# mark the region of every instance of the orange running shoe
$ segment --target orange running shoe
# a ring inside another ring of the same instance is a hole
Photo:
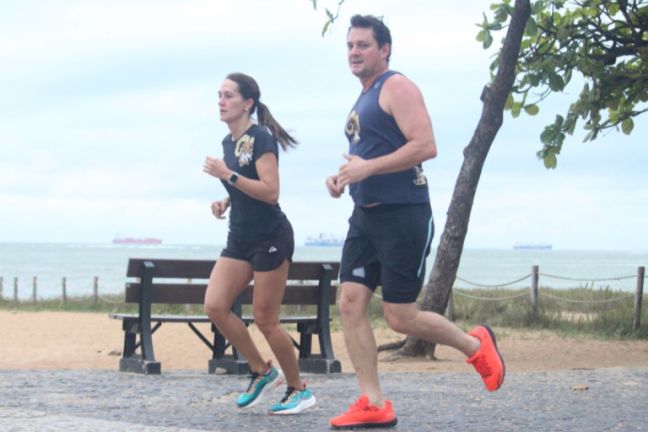
[[[384,408],[380,408],[376,405],[370,404],[367,395],[362,395],[349,408],[346,412],[334,418],[329,421],[330,426],[334,429],[378,428],[396,426],[397,420],[391,403],[388,399],[384,401]]]
[[[469,335],[476,337],[481,341],[481,347],[473,355],[466,360],[466,362],[472,364],[482,378],[486,387],[490,391],[494,391],[499,389],[504,381],[505,373],[505,364],[497,348],[495,336],[491,328],[485,325],[479,325],[469,332]]]

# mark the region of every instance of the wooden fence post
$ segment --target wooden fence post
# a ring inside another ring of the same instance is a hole
[[[18,303],[18,278],[16,277],[14,277],[14,302],[17,303]]]
[[[454,304],[453,299],[454,295],[452,289],[449,295],[449,296],[445,313],[446,318],[450,321],[454,321]]]
[[[93,295],[94,305],[96,306],[98,302],[98,278],[96,275],[93,280]]]
[[[532,315],[536,318],[538,315],[538,292],[539,270],[539,265],[533,265],[531,275],[531,299]]]
[[[66,281],[66,277],[63,277],[62,280],[62,303],[65,304],[67,303],[67,292]]]
[[[33,280],[32,291],[33,289],[32,298],[32,302],[35,303],[37,302],[37,277],[35,276],[34,275]]]
[[[634,309],[633,330],[639,330],[641,323],[641,318],[642,300],[644,280],[645,271],[645,267],[641,266],[637,270],[637,280],[636,291],[635,296]]]

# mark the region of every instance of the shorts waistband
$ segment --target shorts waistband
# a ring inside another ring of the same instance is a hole
[[[380,204],[368,207],[356,206],[364,212],[372,214],[378,213],[382,213],[399,210],[404,208],[408,208],[420,206],[429,206],[429,203],[402,203],[398,204]]]

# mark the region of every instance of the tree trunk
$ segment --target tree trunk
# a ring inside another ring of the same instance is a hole
[[[491,85],[485,87],[481,96],[483,104],[482,114],[469,145],[464,150],[464,161],[458,176],[449,208],[446,222],[437,251],[433,268],[420,306],[422,310],[444,313],[456,277],[470,218],[474,198],[483,166],[491,146],[502,124],[504,107],[507,98],[513,86],[522,37],[531,12],[529,0],[516,0],[507,33],[500,52],[500,61],[496,76]],[[401,355],[414,356],[434,356],[435,344],[413,337],[409,337],[401,350]]]

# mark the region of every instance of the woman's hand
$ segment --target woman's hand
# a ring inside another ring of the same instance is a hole
[[[230,203],[230,198],[226,198],[220,201],[216,201],[212,202],[211,207],[212,214],[218,219],[224,219],[226,218],[222,215],[228,210]]]
[[[226,166],[225,162],[221,159],[216,158],[212,157],[207,157],[204,162],[203,169],[204,172],[217,178],[225,180],[228,179],[231,174],[231,170]]]

